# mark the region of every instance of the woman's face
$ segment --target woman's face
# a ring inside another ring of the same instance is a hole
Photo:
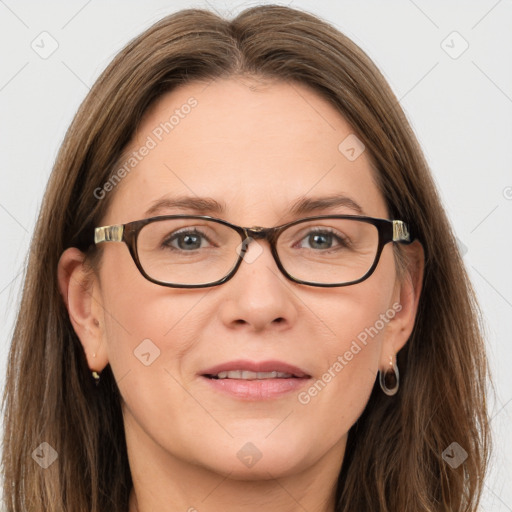
[[[97,339],[83,343],[91,368],[110,363],[121,393],[129,454],[142,453],[148,461],[167,467],[183,462],[242,479],[294,474],[330,457],[339,470],[348,431],[365,408],[379,368],[384,368],[408,338],[401,317],[401,288],[397,280],[392,245],[386,244],[375,273],[362,283],[346,287],[320,288],[293,283],[280,273],[266,241],[251,241],[246,258],[232,279],[218,286],[200,289],[182,289],[159,286],[145,279],[136,267],[124,243],[106,243],[90,310],[99,322]],[[274,82],[262,83],[231,78],[205,83],[193,82],[165,95],[148,111],[128,149],[136,152],[137,163],[113,189],[113,201],[101,225],[120,224],[157,215],[178,214],[206,214],[240,225],[270,227],[308,216],[330,214],[358,214],[387,218],[387,207],[374,181],[368,155],[354,138],[350,126],[331,105],[303,85]],[[295,366],[311,377],[295,382],[291,392],[259,397],[224,392],[203,375],[206,369],[236,360],[259,362],[273,360]],[[290,213],[293,203],[302,198],[318,198],[335,194],[349,198],[361,208],[361,212],[348,202],[296,216]],[[155,203],[179,196],[212,198],[225,207],[223,212],[178,208]]]

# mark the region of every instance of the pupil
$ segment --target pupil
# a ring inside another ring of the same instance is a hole
[[[316,234],[310,236],[310,240],[314,242],[310,245],[314,248],[316,244],[317,246],[317,242],[320,241],[320,245],[322,244],[322,240],[325,243],[326,240],[330,240],[332,237],[332,235]]]
[[[180,247],[183,247],[183,245],[187,248],[189,248],[194,245],[194,241],[197,246],[197,242],[198,238],[196,235],[185,235],[179,239],[187,241],[182,245],[180,242]]]

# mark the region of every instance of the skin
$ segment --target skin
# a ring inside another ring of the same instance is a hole
[[[81,341],[91,370],[100,371],[109,363],[121,390],[129,460],[134,484],[130,499],[130,512],[171,511],[334,511],[334,493],[349,430],[365,408],[379,369],[384,370],[406,342],[413,328],[423,273],[423,254],[419,243],[404,247],[411,261],[405,280],[397,279],[392,244],[386,244],[374,275],[360,284],[338,288],[316,288],[291,282],[281,274],[265,241],[252,242],[248,254],[254,261],[242,264],[234,278],[217,287],[187,290],[158,286],[145,279],[136,268],[124,243],[105,243],[102,263],[96,275],[86,274],[82,253],[73,248],[64,251],[59,264],[59,283],[73,326]],[[351,162],[338,149],[339,143],[354,131],[333,107],[307,86],[237,77],[213,81],[209,86],[196,81],[164,95],[148,110],[128,150],[138,150],[155,128],[193,95],[199,104],[121,181],[101,225],[117,224],[141,219],[151,203],[169,193],[208,196],[227,203],[227,211],[219,217],[242,226],[276,226],[295,219],[288,212],[288,205],[298,198],[344,193],[362,206],[365,215],[387,218],[386,204],[374,181],[371,162],[366,152]],[[401,309],[307,405],[299,403],[296,391],[277,399],[248,402],[227,397],[210,389],[196,374],[203,368],[234,359],[280,359],[305,369],[316,381],[348,350],[356,336],[399,302]],[[133,355],[136,348],[147,337],[160,349],[160,356],[148,367]],[[248,468],[236,455],[250,441],[262,454],[260,461]],[[357,213],[344,205],[310,214]],[[165,209],[158,214],[199,213]]]

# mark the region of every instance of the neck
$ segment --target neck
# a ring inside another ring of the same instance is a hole
[[[232,492],[234,485],[226,484],[227,480],[220,480],[216,487],[212,488],[210,495],[206,494],[187,501],[196,505],[187,505],[182,501],[172,499],[172,503],[166,499],[162,501],[156,496],[149,496],[138,487],[138,491],[132,488],[129,499],[129,512],[148,512],[154,510],[160,510],[164,512],[212,512],[220,510],[231,512],[252,512],[256,510],[265,510],[269,512],[315,512],[335,512],[334,488],[331,494],[327,493],[324,499],[312,499],[305,486],[300,493],[295,487],[289,488],[284,485],[282,479],[275,479],[270,481],[264,486],[254,482],[237,482],[237,490]],[[212,496],[221,486],[223,490],[221,499]],[[154,503],[162,503],[166,501],[166,505],[156,505],[160,508],[155,508]],[[140,509],[138,497],[139,493],[142,497]]]

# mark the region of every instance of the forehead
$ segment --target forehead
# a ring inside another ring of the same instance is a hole
[[[191,82],[163,95],[149,109],[121,159],[119,167],[124,166],[124,176],[113,192],[114,196],[107,218],[115,223],[141,219],[153,204],[164,196],[211,197],[226,207],[221,217],[249,225],[270,225],[287,215],[287,207],[299,198],[343,194],[362,206],[365,215],[386,216],[385,203],[375,184],[371,160],[358,141],[350,125],[330,103],[307,86],[279,81],[265,81],[242,77],[202,82]]]

